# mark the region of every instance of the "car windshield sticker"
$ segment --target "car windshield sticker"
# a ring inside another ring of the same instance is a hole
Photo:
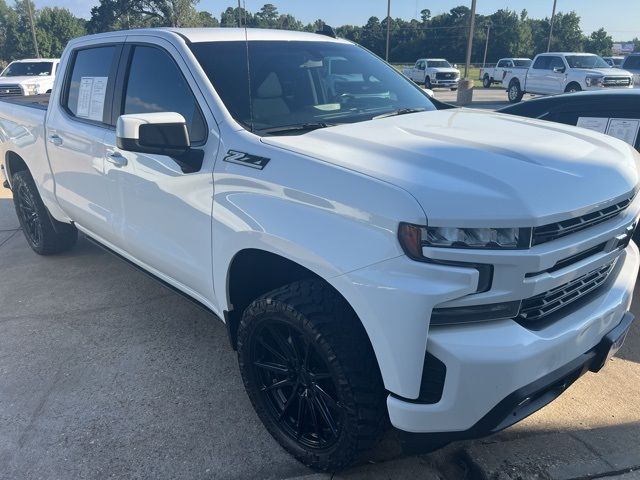
[[[595,131],[601,133],[605,133],[609,119],[605,117],[579,117],[576,126],[584,128]]]
[[[108,77],[82,77],[81,79],[78,97],[77,116],[81,118],[98,121],[102,121],[103,117],[104,107]]]
[[[634,147],[638,136],[638,132],[640,128],[640,119],[630,119],[612,118],[609,123],[606,133],[609,135],[624,141]]]

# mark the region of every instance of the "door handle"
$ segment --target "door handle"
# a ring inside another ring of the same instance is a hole
[[[128,163],[127,159],[119,153],[118,152],[114,152],[107,155],[106,160],[111,163],[115,166],[120,168],[126,166]]]
[[[63,142],[62,138],[56,134],[53,134],[48,137],[49,144],[50,143],[56,146],[61,146]]]

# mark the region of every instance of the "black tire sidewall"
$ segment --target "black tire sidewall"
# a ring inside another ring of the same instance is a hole
[[[352,459],[356,449],[354,443],[355,439],[353,433],[357,425],[356,407],[347,377],[343,373],[335,353],[327,342],[323,341],[321,333],[314,329],[306,317],[286,303],[262,300],[251,305],[244,314],[238,337],[238,354],[239,364],[245,388],[255,410],[268,431],[287,451],[300,460],[322,470],[327,468],[323,465],[334,464],[336,456],[344,458],[338,461],[346,466]],[[347,407],[338,440],[327,449],[313,449],[300,444],[283,430],[273,415],[268,404],[259,390],[252,363],[252,338],[258,331],[262,321],[276,320],[288,324],[303,334],[315,347],[327,365],[332,376],[340,402]]]
[[[16,213],[25,238],[32,249],[38,253],[44,252],[44,236],[47,225],[44,223],[47,219],[43,219],[43,212],[46,216],[46,212],[36,188],[35,183],[29,174],[25,171],[19,171],[12,178],[13,199]],[[41,240],[39,244],[36,244],[29,233],[20,205],[20,195],[19,191],[24,187],[37,213],[41,231]]]
[[[523,97],[523,93],[518,82],[513,82],[509,85],[508,90],[508,99],[511,103],[515,103],[519,102],[522,98]],[[517,93],[516,95],[512,97],[512,88],[513,88],[517,89]]]

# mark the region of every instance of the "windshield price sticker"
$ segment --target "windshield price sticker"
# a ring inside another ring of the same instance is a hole
[[[601,133],[605,133],[610,118],[604,117],[579,117],[578,121],[576,126],[584,128],[595,131]]]
[[[636,141],[640,127],[640,119],[630,119],[612,118],[609,123],[606,133],[611,136],[620,139],[633,146],[635,146]]]
[[[640,130],[640,119],[636,119],[596,117],[579,117],[576,126],[584,128],[611,136],[619,139],[633,146],[635,146]]]
[[[81,118],[97,121],[102,121],[103,117],[104,107],[108,77],[81,77],[80,86],[78,96],[77,116]]]

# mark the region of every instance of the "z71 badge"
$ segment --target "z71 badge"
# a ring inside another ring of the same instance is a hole
[[[227,162],[233,163],[253,168],[262,170],[269,163],[270,159],[234,150],[229,150],[223,160]]]

